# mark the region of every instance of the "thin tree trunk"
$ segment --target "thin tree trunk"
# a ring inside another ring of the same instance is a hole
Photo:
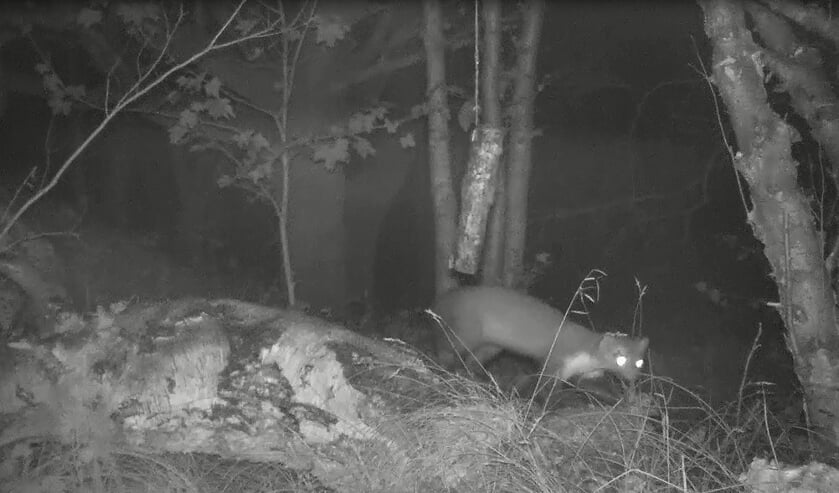
[[[456,203],[452,181],[449,146],[449,132],[448,125],[449,115],[446,91],[445,58],[445,41],[443,33],[442,9],[439,0],[425,0],[423,5],[425,21],[424,43],[427,57],[427,88],[429,103],[429,159],[431,182],[431,191],[434,207],[435,233],[435,291],[439,294],[457,285],[448,267],[455,242],[456,220]]]
[[[507,155],[507,184],[506,231],[504,269],[503,281],[505,286],[517,286],[522,275],[527,223],[527,205],[529,181],[532,165],[533,109],[536,94],[535,83],[536,58],[544,13],[544,0],[528,0],[524,5],[524,25],[519,47],[513,98],[511,105],[511,124],[509,144],[509,151]]]
[[[280,236],[283,271],[289,307],[295,307],[297,303],[294,274],[290,251],[290,243],[288,233],[288,211],[290,187],[289,187],[291,163],[290,158],[287,151],[283,151],[281,158],[282,172],[282,178],[280,206],[277,212]]]
[[[504,161],[502,159],[497,170],[495,197],[488,226],[487,237],[482,269],[481,284],[486,285],[499,285],[503,284],[505,235],[506,217],[506,170],[503,166]]]
[[[502,131],[502,126],[498,74],[500,70],[501,34],[501,4],[499,0],[486,0],[483,4],[483,47],[481,61],[482,72],[481,79],[482,108],[479,114],[484,125]],[[504,259],[505,192],[504,168],[501,161],[495,177],[496,185],[495,197],[488,226],[481,272],[481,283],[487,285],[501,285]]]
[[[732,0],[712,0],[700,2],[705,14],[705,30],[713,45],[713,79],[728,110],[739,152],[735,156],[734,165],[747,182],[753,207],[747,216],[755,236],[765,244],[764,252],[770,264],[780,295],[780,311],[790,334],[787,339],[795,360],[796,371],[804,388],[811,422],[836,442],[839,431],[836,418],[839,414],[839,398],[833,382],[839,381],[839,336],[833,315],[833,303],[822,253],[822,245],[807,198],[797,183],[796,163],[791,154],[793,129],[772,111],[768,103],[764,84],[760,47],[755,44],[746,25],[742,4]]]
[[[283,83],[281,107],[279,113],[274,115],[274,120],[280,139],[280,143],[283,150],[280,161],[281,169],[279,187],[275,184],[273,192],[280,192],[280,201],[276,201],[276,193],[271,194],[271,200],[275,208],[280,236],[281,257],[288,304],[289,308],[297,305],[296,289],[292,264],[288,231],[288,224],[291,165],[290,157],[286,146],[288,138],[288,114],[293,84],[293,72],[298,57],[290,57],[291,51],[290,40],[288,36],[282,36],[281,50]],[[283,14],[283,24],[285,25],[284,10]],[[298,41],[302,45],[302,39]],[[299,54],[299,44],[297,50]]]

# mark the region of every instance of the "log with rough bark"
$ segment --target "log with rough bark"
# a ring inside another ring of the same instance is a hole
[[[454,268],[459,272],[472,275],[477,273],[481,265],[483,247],[489,215],[495,196],[497,174],[502,148],[503,133],[500,128],[480,127],[475,134],[465,177],[463,178],[461,208],[455,255]]]
[[[184,300],[101,310],[86,323],[76,316],[67,322],[62,334],[36,345],[20,341],[0,350],[0,448],[19,443],[53,440],[65,443],[96,442],[121,450],[139,450],[152,453],[206,453],[239,460],[276,462],[297,470],[310,471],[326,484],[336,484],[351,476],[356,451],[372,443],[386,447],[394,454],[401,453],[398,431],[385,426],[388,418],[416,402],[424,402],[419,392],[435,379],[416,353],[398,345],[372,340],[302,313],[264,307],[233,300]]]

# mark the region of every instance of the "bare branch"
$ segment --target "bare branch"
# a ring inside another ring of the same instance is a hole
[[[0,232],[0,238],[5,237],[13,226],[25,212],[56,186],[61,178],[81,154],[91,143],[110,123],[117,114],[171,77],[176,72],[181,70],[210,53],[248,40],[267,36],[273,33],[272,27],[267,28],[253,35],[241,37],[222,43],[218,41],[242,9],[246,0],[241,0],[224,24],[205,47],[183,61],[174,65],[143,87],[140,87],[140,81],[134,84],[116,104],[111,112],[105,114],[103,119],[65,161],[47,185],[39,190],[20,207],[3,226]],[[149,68],[146,74],[147,78],[160,62],[166,50],[164,49],[161,54]]]

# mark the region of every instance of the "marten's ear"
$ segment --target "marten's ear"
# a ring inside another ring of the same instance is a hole
[[[643,337],[638,343],[638,347],[639,351],[641,354],[645,353],[648,347],[649,343],[649,338],[647,337]]]

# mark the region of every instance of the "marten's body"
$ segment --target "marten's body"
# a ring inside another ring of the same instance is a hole
[[[610,370],[631,381],[638,377],[649,341],[646,337],[638,339],[621,334],[600,334],[570,320],[563,321],[565,314],[535,298],[507,288],[478,286],[455,289],[438,297],[431,308],[442,319],[447,329],[439,332],[437,348],[440,364],[453,369],[461,359],[471,365],[476,360],[483,365],[504,350],[546,363],[545,373],[566,380],[577,375],[594,376]],[[551,347],[555,337],[556,342],[551,352]]]

